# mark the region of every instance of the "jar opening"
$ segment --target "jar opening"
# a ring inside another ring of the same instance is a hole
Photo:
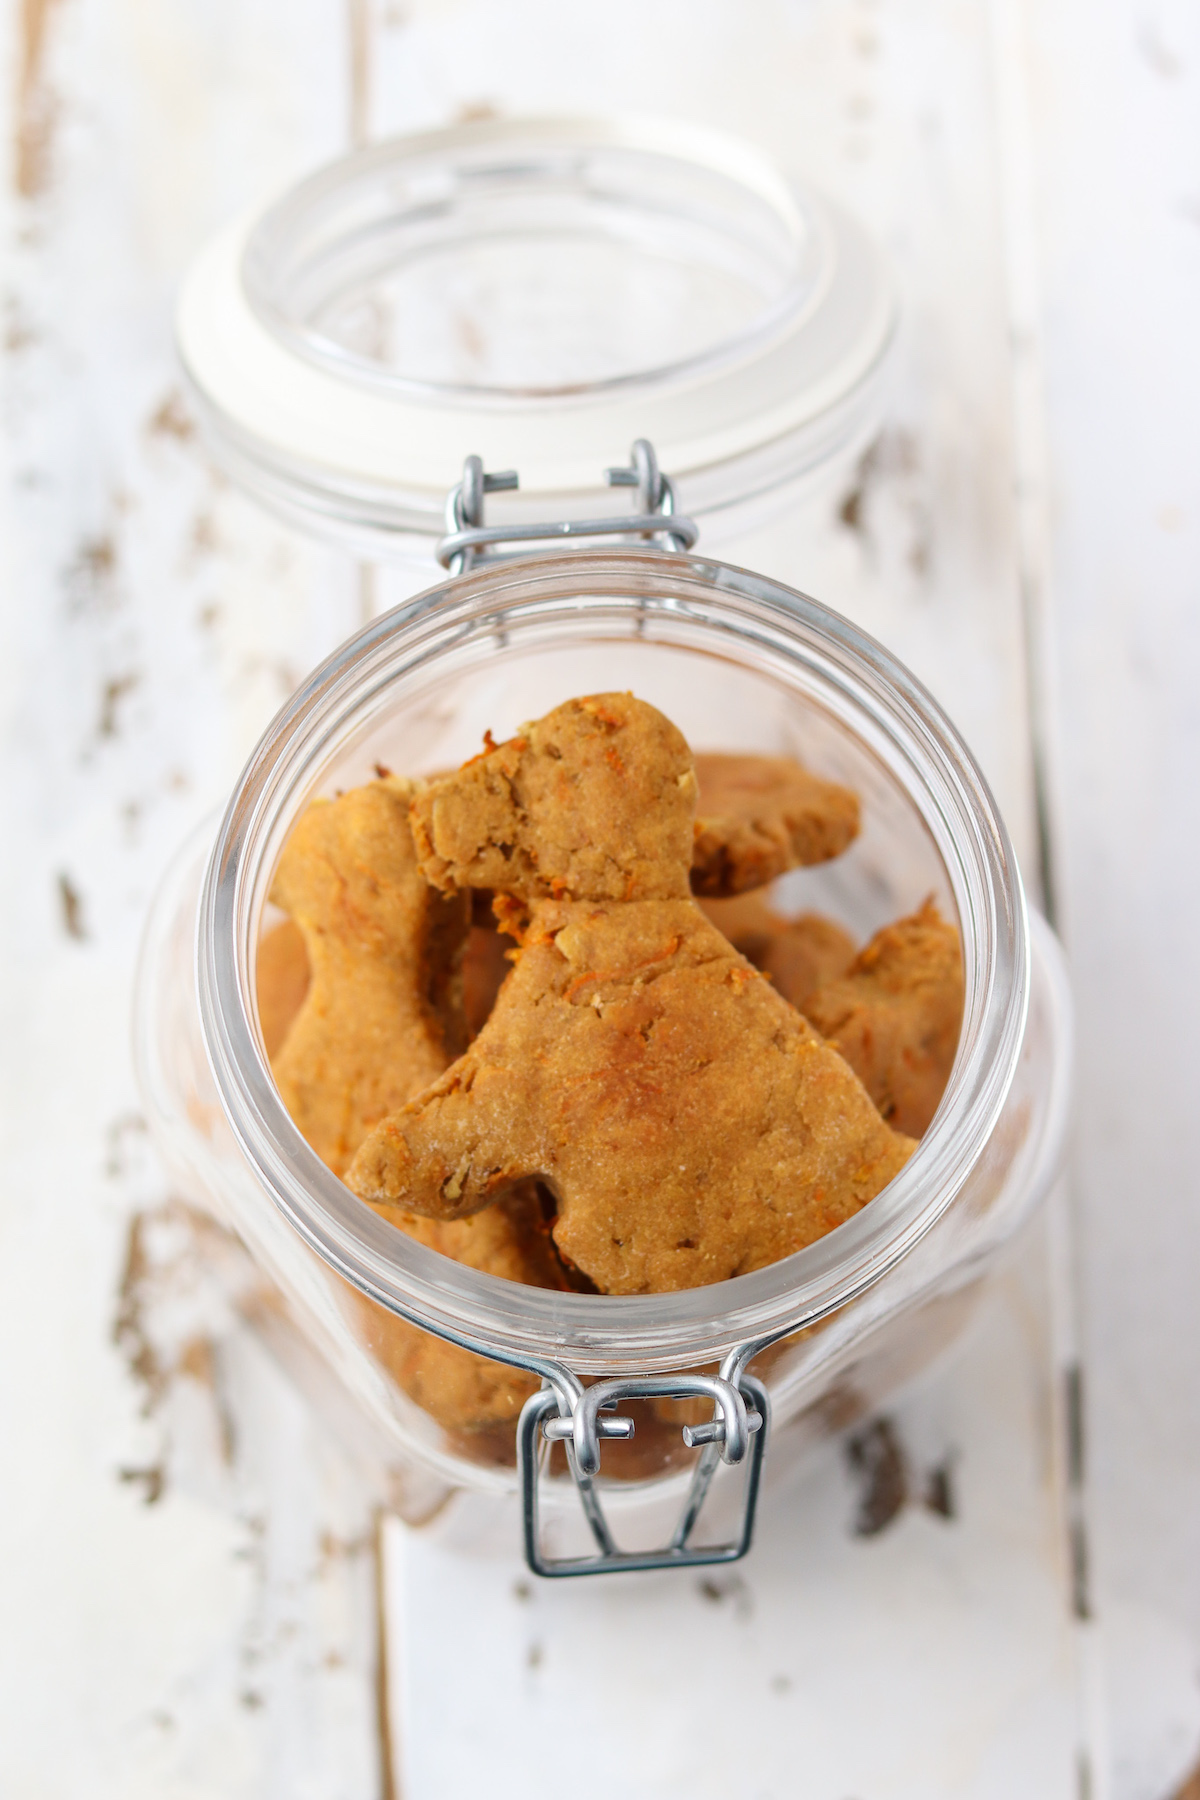
[[[489,470],[519,469],[522,499],[538,518],[575,516],[604,492],[602,471],[626,458],[635,438],[649,438],[676,485],[680,511],[722,524],[786,503],[786,493],[857,454],[876,426],[897,319],[896,287],[880,247],[840,205],[784,174],[752,144],[669,119],[512,119],[485,120],[389,141],[335,162],[293,188],[265,213],[234,222],[199,254],[181,289],[176,328],[184,375],[213,450],[237,481],[297,524],[389,560],[425,559],[467,455],[479,455]]]
[[[626,143],[619,133],[531,124],[515,135],[495,127],[405,140],[353,156],[301,184],[265,215],[249,239],[243,265],[247,295],[262,319],[303,355],[373,387],[462,404],[587,399],[626,384],[678,379],[740,355],[806,306],[822,276],[822,245],[815,221],[766,162],[747,150],[735,160],[692,132],[681,132],[685,147],[705,154],[685,156],[669,143]]]

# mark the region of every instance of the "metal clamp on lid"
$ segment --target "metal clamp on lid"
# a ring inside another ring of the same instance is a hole
[[[750,1549],[761,1468],[769,1426],[769,1399],[763,1383],[743,1370],[757,1343],[727,1356],[721,1375],[682,1374],[612,1379],[583,1388],[577,1379],[545,1386],[524,1405],[518,1426],[518,1463],[522,1490],[525,1552],[530,1569],[542,1576],[566,1576],[704,1565],[736,1561]],[[617,1547],[593,1480],[601,1466],[600,1440],[633,1438],[634,1421],[613,1415],[620,1399],[708,1397],[715,1403],[711,1421],[681,1429],[688,1448],[702,1447],[670,1542],[660,1550],[627,1553]],[[540,1470],[553,1443],[562,1441],[586,1520],[598,1546],[593,1556],[552,1558],[543,1551],[539,1512]],[[720,1462],[746,1465],[740,1524],[733,1539],[716,1545],[692,1546],[691,1538]]]
[[[484,519],[485,494],[518,489],[519,477],[515,470],[485,474],[481,457],[471,455],[465,459],[463,479],[448,495],[446,515],[449,531],[436,544],[437,561],[453,575],[484,565],[538,553],[527,546],[585,538],[633,538],[643,543],[665,540],[665,546],[679,552],[691,549],[699,536],[695,521],[675,513],[675,497],[670,479],[660,470],[652,444],[643,438],[633,444],[630,465],[605,470],[605,481],[611,487],[637,487],[640,511],[632,515],[488,526]]]

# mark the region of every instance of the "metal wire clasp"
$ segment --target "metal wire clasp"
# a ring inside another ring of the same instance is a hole
[[[514,470],[486,473],[481,458],[473,454],[465,459],[462,481],[449,493],[446,510],[447,532],[436,545],[437,561],[453,575],[484,565],[540,553],[529,546],[559,545],[565,540],[595,537],[660,542],[677,551],[691,550],[698,537],[696,522],[675,512],[674,490],[669,478],[660,470],[653,446],[644,438],[633,444],[629,465],[606,469],[604,478],[608,486],[637,488],[640,512],[629,515],[505,525],[486,525],[484,513],[486,494],[519,488],[519,474]]]
[[[746,1554],[751,1544],[761,1466],[769,1427],[769,1399],[763,1383],[744,1372],[745,1349],[728,1357],[720,1375],[685,1374],[612,1379],[584,1388],[549,1383],[525,1403],[518,1426],[518,1460],[523,1500],[525,1553],[530,1568],[539,1575],[556,1577],[732,1562]],[[699,1396],[713,1400],[713,1419],[699,1425],[681,1427],[685,1444],[701,1449],[672,1537],[662,1549],[636,1553],[618,1549],[593,1480],[601,1468],[601,1439],[633,1438],[634,1420],[613,1415],[621,1399],[685,1399]],[[548,1445],[562,1441],[585,1517],[598,1547],[595,1555],[555,1558],[546,1555],[542,1542],[539,1502],[541,1468]],[[691,1539],[718,1466],[746,1464],[740,1526],[730,1542],[693,1546]]]

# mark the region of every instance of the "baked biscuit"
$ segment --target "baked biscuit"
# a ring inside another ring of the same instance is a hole
[[[694,764],[699,792],[690,884],[695,894],[707,897],[736,895],[763,886],[790,869],[824,862],[841,854],[859,833],[859,801],[851,790],[813,775],[792,759],[751,754],[697,753]]]
[[[703,900],[700,907],[709,919],[749,961],[767,977],[792,1005],[802,1010],[807,1000],[817,989],[845,972],[855,957],[854,939],[836,922],[812,911],[790,919],[775,913],[761,889],[731,898]]]
[[[808,1020],[835,1046],[856,1071],[883,1117],[897,1129],[918,1138],[933,1119],[951,1072],[960,1033],[964,1001],[963,964],[958,934],[929,898],[917,913],[885,927],[870,940],[845,974],[822,987],[802,1005]]]
[[[425,878],[448,893],[480,887],[513,897],[628,901],[686,897],[697,786],[690,753],[681,734],[661,713],[623,693],[571,700],[505,743],[490,746],[455,773],[430,782],[413,801],[410,823]]]
[[[471,914],[466,896],[445,897],[428,886],[417,865],[407,816],[414,786],[391,776],[310,808],[293,831],[277,870],[271,898],[293,916],[263,939],[259,952],[260,1010],[267,1001],[273,1032],[290,1003],[294,1017],[272,1065],[284,1102],[314,1150],[340,1174],[373,1122],[441,1072],[466,1035],[457,969]],[[419,1329],[348,1287],[360,1334],[380,1362],[423,1408],[448,1429],[478,1433],[513,1420],[539,1381],[530,1375],[463,1350]],[[449,1224],[390,1212],[391,1222],[429,1247],[467,1266],[529,1285],[562,1289],[572,1285],[551,1244],[536,1190],[528,1183],[480,1217]],[[301,968],[309,991],[297,1008],[293,1002]],[[259,1012],[266,1038],[269,1015]]]
[[[464,898],[437,893],[423,880],[415,856],[407,816],[415,788],[391,776],[310,806],[297,824],[280,858],[270,895],[303,935],[311,977],[303,1003],[271,1067],[287,1108],[311,1146],[335,1173],[342,1174],[367,1130],[439,1074],[465,1044],[459,965],[470,913]]]
[[[281,1047],[308,990],[310,973],[303,932],[293,920],[286,919],[262,935],[256,961],[256,994],[260,1025],[268,1058],[273,1059]]]
[[[489,903],[485,916],[475,914],[464,952],[462,968],[465,1021],[469,1042],[477,1035],[490,1015],[501,987],[510,970],[513,941],[500,933]]]
[[[696,786],[690,751],[680,733],[658,711],[626,694],[608,694],[569,702],[416,796],[412,830],[426,875],[449,892],[476,885],[496,889],[521,916],[521,952],[479,1037],[443,1077],[370,1134],[346,1176],[351,1187],[388,1217],[394,1209],[447,1219],[473,1214],[530,1177],[545,1181],[558,1203],[552,1234],[560,1252],[604,1292],[660,1292],[706,1284],[765,1265],[808,1244],[854,1214],[901,1169],[914,1145],[884,1124],[848,1065],[706,920],[688,891]]]
[[[418,1405],[449,1430],[474,1434],[514,1421],[526,1399],[541,1385],[537,1376],[462,1349],[412,1325],[356,1294],[364,1340],[379,1362]],[[518,1283],[566,1291],[572,1286],[552,1246],[534,1185],[524,1184],[505,1199],[469,1218],[446,1222],[388,1211],[386,1216],[410,1236],[459,1264]]]
[[[310,974],[303,933],[289,918],[264,933],[259,945],[256,967],[256,989],[259,1017],[268,1058],[274,1059],[307,993]],[[473,907],[472,921],[462,956],[461,969],[464,1024],[468,1042],[473,1038],[487,1019],[510,965],[508,954],[513,942],[500,934],[491,910],[490,896],[483,892],[473,897],[484,901],[483,908]]]

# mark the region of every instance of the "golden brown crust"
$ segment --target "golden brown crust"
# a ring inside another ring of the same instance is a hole
[[[859,801],[851,790],[815,776],[790,758],[708,752],[694,757],[699,794],[691,875],[692,891],[703,897],[733,896],[765,885],[789,869],[828,861],[844,851],[859,831]]]
[[[808,1020],[836,1047],[859,1075],[883,1117],[897,1129],[918,1138],[930,1124],[949,1078],[960,1034],[964,1000],[964,979],[959,936],[930,899],[914,914],[884,928],[873,937],[843,976],[825,985],[803,1005]]]
[[[427,878],[442,889],[492,888],[520,898],[606,899],[667,898],[686,892],[696,788],[689,747],[670,720],[626,694],[604,694],[569,701],[503,744],[491,747],[454,775],[435,780],[417,797],[412,810],[413,833]]]
[[[437,1084],[378,1128],[363,1145],[346,1180],[388,1217],[390,1206],[453,1218],[478,1210],[528,1176],[544,1179],[558,1198],[554,1242],[604,1292],[655,1292],[706,1284],[764,1265],[808,1244],[856,1212],[898,1172],[913,1147],[886,1127],[845,1063],[688,902],[535,904],[529,939],[480,1037]]]
[[[855,943],[849,933],[834,921],[812,911],[790,919],[775,913],[761,889],[732,898],[701,901],[701,910],[743,956],[768,977],[789,1002],[800,1010],[817,989],[844,973],[855,958]]]
[[[444,1219],[468,1216],[532,1177],[547,1183],[558,1204],[553,1240],[603,1292],[656,1292],[707,1284],[787,1256],[851,1216],[899,1171],[913,1146],[883,1124],[851,1070],[705,919],[686,891],[690,798],[677,735],[653,709],[627,696],[602,696],[562,708],[523,732],[519,749],[499,745],[438,787],[434,805],[419,797],[413,815],[427,818],[425,868],[440,880],[504,884],[495,845],[506,843],[512,889],[526,896],[528,920],[519,957],[478,1040],[441,1079],[381,1125],[362,1146],[346,1180],[387,1217],[392,1207]],[[577,896],[585,885],[608,889],[615,869],[655,897]],[[660,832],[639,814],[646,794],[668,794]],[[548,867],[573,884],[577,898],[542,897]],[[596,836],[585,858],[563,853],[583,821]],[[555,769],[540,783],[528,768],[553,745]],[[495,797],[519,788],[503,819]],[[622,801],[612,771],[635,798]]]
[[[287,1108],[316,1153],[337,1173],[342,1174],[366,1132],[415,1091],[436,1077],[466,1041],[458,967],[469,918],[464,900],[435,893],[422,878],[406,817],[415,791],[412,784],[390,777],[309,807],[293,831],[276,870],[271,896],[302,932],[312,976],[306,998],[273,1062],[273,1072]]]

